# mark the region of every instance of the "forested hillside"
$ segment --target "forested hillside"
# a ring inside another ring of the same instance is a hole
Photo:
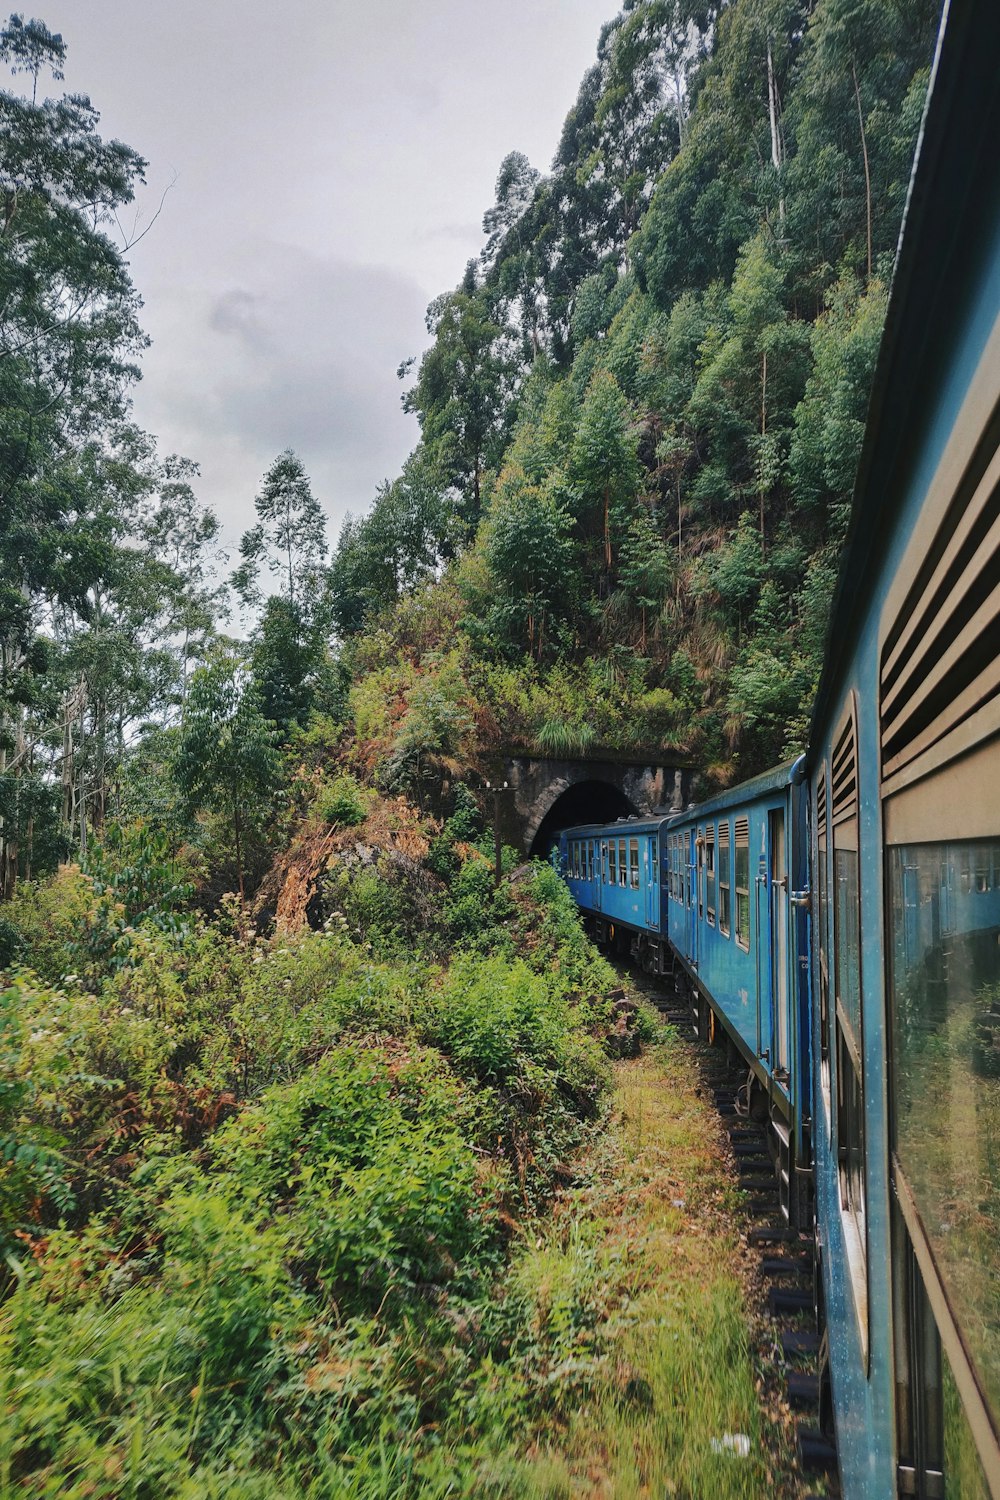
[[[345,525],[334,559],[332,609],[354,675],[403,683],[389,721],[363,725],[399,764],[420,740],[459,756],[471,742],[515,741],[549,751],[679,745],[714,779],[762,768],[801,744],[817,673],[926,84],[938,7],[933,0],[744,0],[720,6],[693,0],[634,0],[605,29],[547,174],[514,152],[502,163],[480,257],[427,312],[433,345],[407,379],[405,405],[419,416],[423,439],[399,478],[381,493],[370,513]],[[424,725],[428,697],[453,708],[450,721]]]

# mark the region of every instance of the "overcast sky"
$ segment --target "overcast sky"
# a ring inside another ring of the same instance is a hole
[[[331,519],[331,542],[345,512],[366,510],[380,481],[393,477],[418,436],[415,420],[401,413],[397,365],[427,344],[423,315],[430,298],[456,285],[469,258],[480,250],[482,213],[491,205],[499,161],[514,148],[547,169],[584,71],[594,61],[599,27],[618,10],[612,0],[234,0],[39,0],[37,13],[68,45],[65,89],[89,93],[102,116],[102,133],[128,142],[150,162],[140,211],[147,222],[171,182],[159,219],[130,255],[134,280],[145,302],[144,325],[153,340],[135,400],[136,419],[159,437],[162,453],[179,452],[202,464],[201,497],[216,506],[231,543],[251,520],[253,497],[263,470],[286,445],[298,450]]]

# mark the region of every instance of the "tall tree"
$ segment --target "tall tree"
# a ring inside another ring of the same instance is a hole
[[[119,210],[131,200],[145,168],[141,157],[119,142],[104,142],[97,131],[99,116],[85,95],[39,99],[43,76],[61,79],[66,47],[43,23],[14,15],[0,31],[0,61],[30,83],[30,93],[0,91],[0,623],[0,783],[21,777],[32,754],[24,722],[46,666],[45,625],[54,606],[86,608],[87,597],[109,555],[95,536],[73,453],[88,444],[111,448],[126,413],[127,387],[136,374],[134,359],[145,342],[137,321],[138,300],[129,278],[124,246],[116,239]],[[4,823],[0,822],[0,889],[9,890],[17,864]],[[0,803],[10,806],[13,791],[8,785]]]
[[[308,606],[318,598],[322,565],[326,555],[325,518],[321,505],[314,495],[301,459],[289,448],[278,456],[264,475],[255,500],[258,523],[243,535],[240,545],[242,563],[233,575],[233,584],[245,603],[258,608],[264,601],[258,577],[262,564],[281,578],[283,595],[292,606],[298,606],[304,619],[311,611]]]
[[[188,809],[193,812],[208,808],[226,818],[231,832],[239,892],[244,897],[248,839],[260,831],[277,779],[279,766],[274,728],[263,715],[256,687],[239,654],[220,650],[213,660],[193,674],[175,765],[175,774]]]

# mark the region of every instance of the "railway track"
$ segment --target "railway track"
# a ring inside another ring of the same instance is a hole
[[[749,1109],[746,1071],[718,1033],[719,1045],[700,1039],[697,1016],[683,991],[668,978],[654,978],[623,967],[629,986],[643,995],[690,1046],[706,1097],[713,1103],[728,1138],[737,1182],[745,1195],[747,1244],[757,1253],[760,1278],[767,1291],[763,1302],[774,1329],[773,1370],[796,1417],[796,1453],[803,1473],[821,1483],[823,1497],[839,1497],[836,1447],[828,1432],[830,1415],[821,1409],[823,1398],[819,1373],[823,1358],[824,1333],[815,1236],[789,1224],[782,1210],[774,1147],[766,1118],[754,1118]]]

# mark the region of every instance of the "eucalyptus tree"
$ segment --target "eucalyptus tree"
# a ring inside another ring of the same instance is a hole
[[[17,870],[16,839],[1,809],[10,807],[32,755],[25,721],[50,659],[44,630],[53,608],[87,610],[87,598],[108,558],[87,507],[75,454],[85,447],[114,446],[115,432],[126,416],[128,386],[136,375],[135,358],[146,343],[137,319],[139,303],[129,275],[117,217],[143,179],[144,163],[134,150],[98,135],[99,115],[85,95],[40,98],[46,76],[61,80],[66,51],[62,38],[37,21],[14,15],[0,31],[0,59],[26,88],[0,91],[0,612],[0,868],[0,892],[9,891]]]
[[[469,263],[461,285],[452,293],[439,297],[429,306],[426,323],[435,340],[420,361],[416,382],[403,396],[403,409],[419,417],[424,448],[455,499],[455,512],[471,534],[481,516],[483,483],[487,471],[496,470],[511,432],[515,398],[522,371],[508,332],[494,319],[489,290],[479,284],[475,262]],[[400,367],[400,376],[407,374],[408,364]]]
[[[280,579],[282,596],[306,618],[322,593],[322,570],[327,551],[324,510],[314,495],[302,461],[290,448],[280,453],[263,476],[255,501],[257,524],[244,533],[240,543],[241,563],[231,578],[238,594],[249,607],[261,607],[265,597],[259,581],[260,568],[265,567]]]

